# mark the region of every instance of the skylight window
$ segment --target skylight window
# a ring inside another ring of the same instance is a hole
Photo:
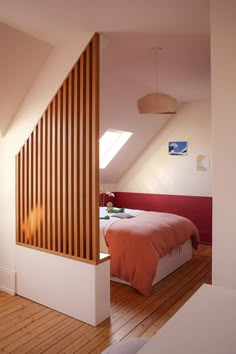
[[[104,169],[110,162],[118,152],[131,136],[133,133],[129,132],[121,131],[110,129],[108,129],[99,140],[100,158],[100,169]]]

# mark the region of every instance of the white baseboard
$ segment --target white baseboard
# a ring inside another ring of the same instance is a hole
[[[10,294],[13,295],[17,294],[16,293],[16,272],[6,268],[0,266],[0,290]]]

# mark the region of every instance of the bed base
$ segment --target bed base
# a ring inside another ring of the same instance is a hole
[[[158,268],[152,284],[153,285],[154,285],[170,274],[181,266],[192,258],[192,245],[191,240],[189,240],[179,247],[175,249],[159,260],[158,264]],[[115,277],[111,277],[111,280],[117,282],[127,285],[131,286],[132,285],[128,282],[123,280]]]

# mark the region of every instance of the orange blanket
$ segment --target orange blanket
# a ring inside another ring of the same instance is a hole
[[[144,212],[132,218],[119,220],[110,225],[105,236],[111,258],[111,275],[127,281],[143,295],[148,295],[151,290],[153,280],[155,276],[159,259],[175,248],[186,242],[191,237],[195,248],[199,242],[199,235],[196,226],[188,219],[173,214],[154,212]]]

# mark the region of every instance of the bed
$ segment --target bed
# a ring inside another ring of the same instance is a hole
[[[197,248],[199,241],[199,236],[197,228],[190,220],[174,214],[128,209],[123,209],[114,208],[108,212],[106,207],[100,207],[100,252],[111,254],[111,274],[112,280],[123,282],[132,286],[137,290],[144,295],[149,295],[151,291],[152,286],[190,259],[192,256],[192,247]]]

